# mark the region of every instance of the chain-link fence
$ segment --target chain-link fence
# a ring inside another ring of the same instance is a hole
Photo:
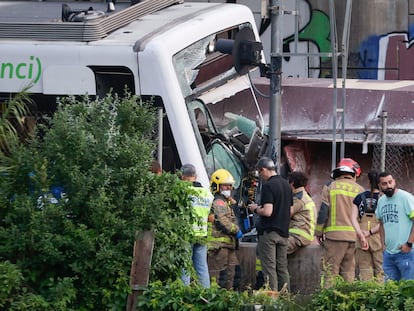
[[[398,187],[410,192],[414,194],[414,146],[410,145],[390,144],[386,144],[385,161],[385,170],[391,173],[396,180]],[[373,150],[372,165],[372,169],[381,170],[381,158],[382,144],[375,144]]]

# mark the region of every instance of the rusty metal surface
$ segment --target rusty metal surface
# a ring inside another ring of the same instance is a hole
[[[303,168],[309,174],[309,181],[307,189],[313,197],[318,208],[320,203],[320,195],[323,185],[330,180],[332,140],[333,90],[332,79],[289,79],[283,80],[282,109],[282,121],[281,126],[283,150],[290,169],[296,169]],[[414,81],[400,81],[346,80],[346,97],[347,103],[345,116],[346,143],[346,156],[351,157],[358,161],[362,167],[363,173],[357,182],[368,188],[367,172],[372,168],[373,148],[369,147],[365,154],[363,150],[363,143],[379,143],[382,130],[381,121],[378,117],[382,110],[388,110],[388,143],[392,143],[404,145],[414,145]],[[238,107],[233,107],[228,103],[218,107],[210,107],[216,117],[222,115],[228,111],[235,112],[243,110],[243,114],[257,121],[257,112],[251,102],[247,102],[249,96],[237,96]],[[264,116],[265,123],[268,123],[269,105],[269,98],[257,95],[258,100]],[[256,86],[264,95],[269,93],[269,80],[258,77],[255,81]],[[402,185],[412,184],[403,176],[396,176]],[[338,103],[341,99],[342,90],[338,87]],[[383,104],[379,105],[383,96]],[[339,87],[342,82],[338,81]]]
[[[345,142],[364,143],[380,143],[382,125],[380,115],[384,109],[388,114],[387,127],[387,137],[388,143],[407,145],[412,145],[414,141],[414,81],[400,81],[346,80],[345,136]],[[332,141],[333,135],[332,127],[333,121],[333,86],[332,79],[285,79],[282,84],[283,91],[282,100],[282,119],[281,124],[282,138],[312,141]],[[269,79],[259,78],[255,80],[256,86],[264,93],[268,94],[269,86]],[[269,100],[263,97],[258,97],[266,120],[268,120]],[[342,100],[342,91],[341,84],[339,80],[337,84],[338,107]],[[340,132],[338,128],[338,137]]]

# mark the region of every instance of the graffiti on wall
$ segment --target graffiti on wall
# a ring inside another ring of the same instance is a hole
[[[300,56],[284,57],[282,65],[284,77],[311,77],[324,78],[331,77],[332,62],[330,57],[314,56],[319,53],[331,53],[330,26],[329,15],[322,10],[312,8],[308,0],[300,0],[298,9],[299,13],[297,20],[294,15],[283,15],[283,53],[298,53]],[[392,32],[385,34],[372,34],[363,39],[355,49],[349,52],[348,61],[348,78],[387,80],[414,80],[414,50],[411,48],[413,44],[414,25],[410,25],[408,32]],[[267,57],[270,55],[270,24],[262,33],[262,39]],[[286,4],[286,10],[294,10],[294,0]],[[295,24],[298,20],[298,41],[295,41]],[[303,56],[307,53],[313,56]],[[342,66],[339,62],[339,71]]]
[[[371,35],[361,43],[357,52],[352,55],[351,59],[358,68],[358,78],[363,79],[392,80],[414,80],[414,49],[412,49],[413,41],[409,39],[409,34],[405,32],[393,33],[383,35]]]
[[[303,55],[307,53],[327,53],[331,52],[330,35],[329,16],[325,13],[319,10],[313,10],[310,4],[307,0],[301,0],[298,5],[299,16],[291,15],[284,15],[282,23],[283,27],[282,33],[283,39],[283,52],[302,54],[300,56],[284,57],[282,65],[284,77],[320,77],[324,75],[324,70],[321,70],[326,62],[330,62],[329,58],[316,56],[308,57]],[[267,29],[261,29],[261,35],[267,57],[270,55],[270,24],[267,24]],[[295,10],[294,1],[290,1],[286,6],[285,10]],[[295,41],[295,24],[298,23],[298,41]]]

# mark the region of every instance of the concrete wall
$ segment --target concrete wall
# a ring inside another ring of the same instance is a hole
[[[320,287],[320,280],[321,272],[320,265],[322,249],[319,245],[314,244],[300,249],[294,254],[288,256],[288,260],[291,285],[291,292],[303,295],[307,295],[311,294]],[[254,288],[256,281],[256,243],[241,242],[239,250],[240,270],[240,281],[238,289],[243,290],[249,288]]]

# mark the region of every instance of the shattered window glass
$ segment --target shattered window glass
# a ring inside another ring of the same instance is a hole
[[[179,52],[173,56],[173,61],[177,75],[180,86],[184,96],[189,96],[192,92],[191,86],[196,79],[199,71],[198,66],[204,62],[206,58],[207,49],[210,42],[214,39],[215,35],[211,35],[199,41]]]

